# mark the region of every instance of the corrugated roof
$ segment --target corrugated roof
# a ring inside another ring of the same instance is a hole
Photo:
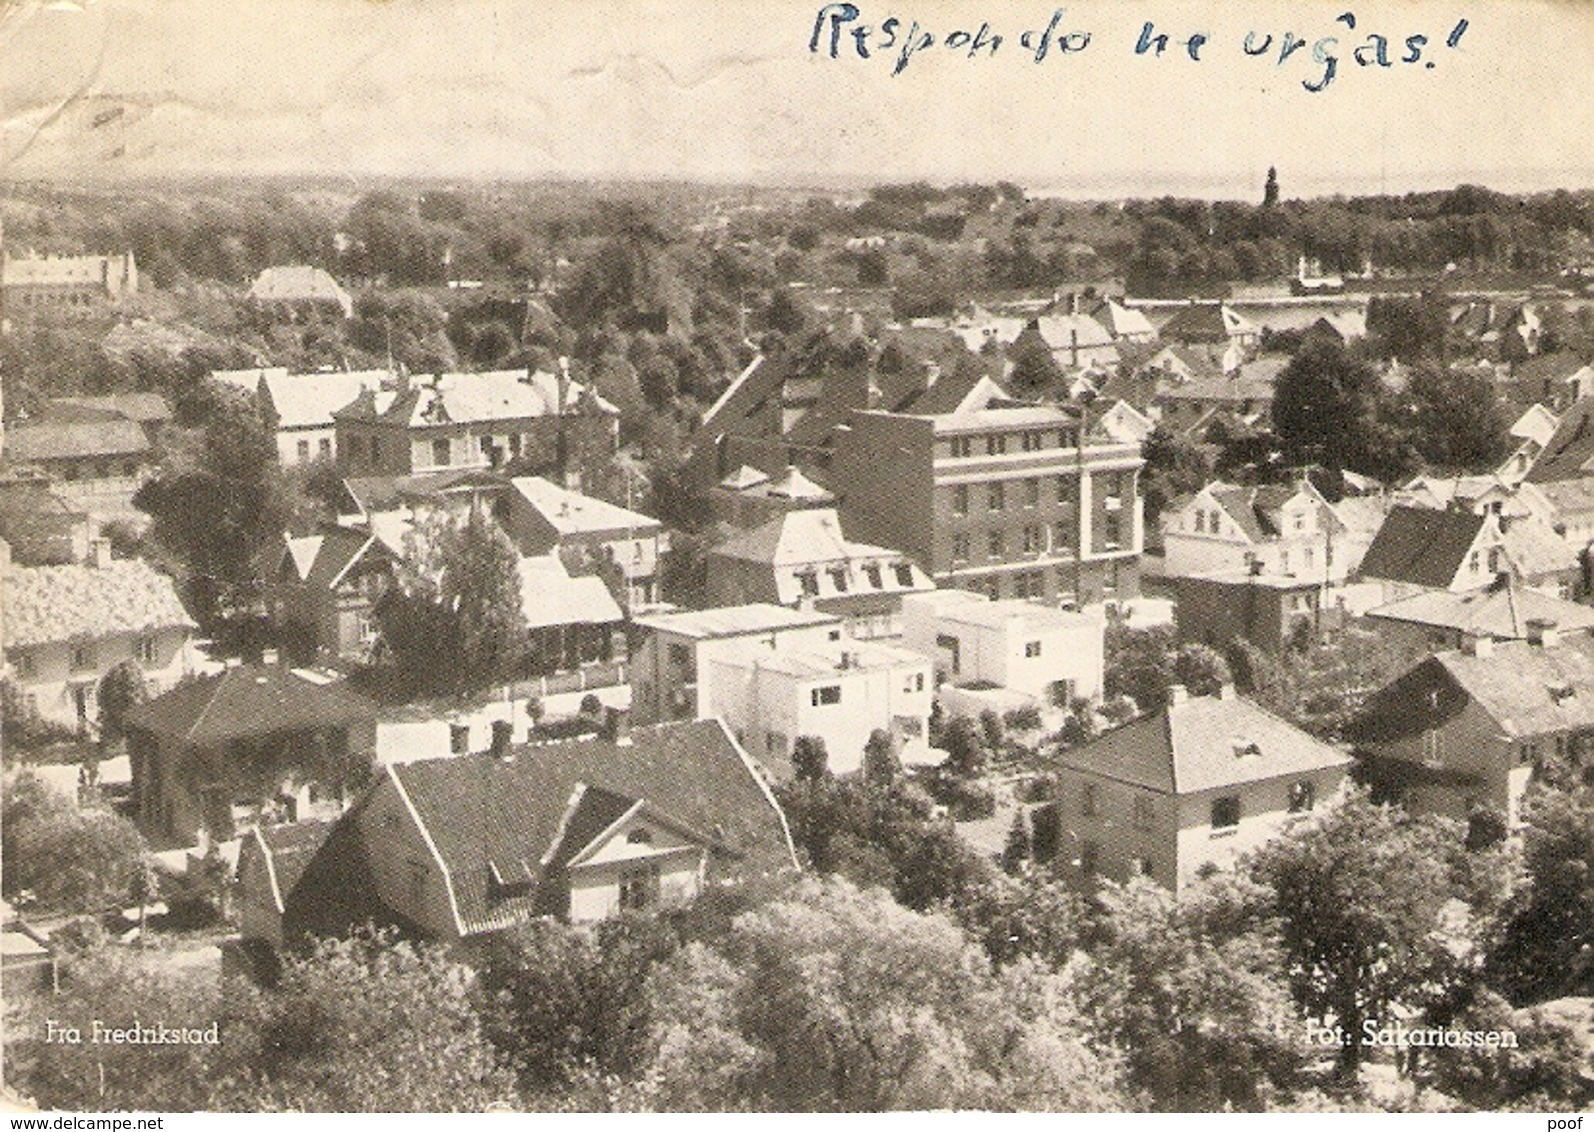
[[[1244,698],[1229,695],[1222,697],[1193,697],[1107,732],[1092,741],[1057,756],[1064,766],[1168,793],[1190,794],[1350,765],[1352,758]]]
[[[158,736],[203,747],[224,744],[240,738],[321,727],[346,726],[375,719],[375,704],[339,683],[320,683],[281,665],[241,665],[221,672],[184,681],[171,691],[130,711],[128,725],[150,731]]]
[[[449,869],[466,933],[517,923],[533,913],[539,894],[505,900],[490,895],[490,863],[524,864],[536,876],[546,855],[550,857],[577,787],[597,788],[618,799],[636,799],[716,839],[725,851],[710,854],[710,878],[770,874],[796,866],[782,816],[766,786],[718,721],[706,720],[634,728],[629,745],[595,738],[513,748],[508,760],[485,754],[416,761],[391,768]]]
[[[102,567],[75,564],[34,567],[14,566],[3,572],[5,646],[12,649],[56,642],[98,639],[126,633],[143,633],[195,624],[179,601],[173,582],[140,559],[115,560]]]
[[[1396,506],[1390,509],[1361,562],[1360,572],[1364,578],[1412,584],[1432,588],[1447,588],[1454,580],[1485,522],[1485,517],[1461,510],[1435,510],[1405,506]]]

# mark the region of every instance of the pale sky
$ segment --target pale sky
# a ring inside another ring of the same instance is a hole
[[[630,0],[0,0],[0,105],[7,176],[73,178],[179,173],[409,174],[432,177],[599,177],[817,184],[835,180],[1010,180],[1085,196],[1176,194],[1253,197],[1269,164],[1278,166],[1286,196],[1442,187],[1469,180],[1508,190],[1594,186],[1594,3],[1485,0],[1390,0],[1372,5],[1276,0],[1108,0],[1064,6],[1059,32],[1090,32],[1088,47],[1034,62],[1032,45],[1055,11],[1055,0],[854,0],[860,14],[841,34],[842,59],[808,52],[819,3]],[[848,30],[894,16],[900,41],[915,20],[938,39],[893,77],[896,50],[858,59]],[[1195,63],[1177,41],[1159,58],[1134,52],[1146,19],[1176,40],[1207,34]],[[944,47],[946,36],[984,23],[1005,39],[992,56]],[[1302,89],[1324,73],[1311,50],[1321,37],[1337,36],[1338,75],[1321,93]],[[1389,37],[1390,68],[1356,65],[1351,52],[1374,32]],[[1248,30],[1273,39],[1266,55],[1248,58],[1241,46]],[[1402,64],[1409,35],[1428,37],[1419,63]],[[1281,64],[1277,57],[1286,32],[1307,43]],[[1454,49],[1445,41],[1462,18],[1468,25]],[[1353,12],[1356,30],[1335,18]]]

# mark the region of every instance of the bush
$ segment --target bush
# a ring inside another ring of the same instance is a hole
[[[1042,725],[1040,709],[1036,706],[1031,705],[1010,710],[1001,719],[1008,730],[1024,731],[1031,731],[1038,730]]]
[[[1028,804],[1038,803],[1053,800],[1056,794],[1057,784],[1055,776],[1048,774],[1042,774],[1023,779],[1017,784],[1016,795],[1019,801]]]

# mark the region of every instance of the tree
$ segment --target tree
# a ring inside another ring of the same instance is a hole
[[[795,740],[791,756],[794,775],[797,781],[812,783],[820,782],[829,776],[828,761],[828,754],[823,738],[803,734]]]
[[[1407,386],[1411,404],[1411,437],[1414,447],[1433,466],[1459,471],[1483,471],[1497,467],[1510,450],[1509,423],[1491,381],[1479,371],[1422,367],[1413,374]]]
[[[975,721],[964,715],[957,715],[948,720],[943,730],[941,745],[947,752],[945,763],[946,769],[959,778],[968,779],[976,777],[983,771],[987,756],[984,740],[985,736]]]
[[[153,518],[153,539],[177,554],[192,577],[210,580],[234,608],[251,608],[255,600],[256,558],[270,542],[281,537],[292,508],[273,440],[251,404],[241,398],[221,400],[199,439],[197,451],[168,462],[134,494],[133,504]]]
[[[424,516],[407,538],[406,552],[397,582],[375,607],[385,639],[401,669],[417,687],[460,694],[517,677],[523,669],[528,648],[518,569],[519,556],[511,542],[483,511],[474,507],[463,523],[439,511]]]
[[[863,753],[862,774],[865,782],[878,788],[888,788],[901,773],[902,769],[895,736],[886,730],[877,728],[871,732]]]
[[[1129,696],[1140,712],[1156,711],[1167,702],[1169,686],[1174,682],[1174,634],[1171,627],[1131,628],[1122,621],[1109,621],[1104,642],[1104,690],[1107,697]]]
[[[1007,379],[1010,386],[1016,394],[1027,397],[1060,396],[1063,391],[1063,371],[1053,355],[1050,347],[1033,324],[1023,329],[1008,348],[1008,357],[1012,364]]]
[[[1175,682],[1184,686],[1191,695],[1200,696],[1214,695],[1223,687],[1233,682],[1228,665],[1219,653],[1207,646],[1196,643],[1188,643],[1179,647],[1173,662],[1173,673]]]
[[[129,900],[134,880],[141,875],[146,846],[135,825],[120,816],[102,811],[79,811],[74,802],[57,794],[30,771],[24,770],[8,779],[0,796],[0,853],[4,856],[3,891],[8,900],[29,902],[42,910],[64,913],[98,913]]]
[[[309,957],[289,959],[274,990],[253,992],[237,984],[230,987],[239,1017],[226,1025],[225,1052],[227,1073],[213,1088],[208,1107],[248,1111],[478,1111],[513,1097],[512,1079],[500,1070],[471,998],[473,973],[439,947],[398,942],[378,935],[322,942]]]
[[[1016,812],[1005,842],[1001,860],[1004,870],[1013,874],[1021,872],[1031,858],[1032,845],[1027,817],[1023,809],[1019,808]]]
[[[1023,962],[998,971],[945,915],[911,913],[879,891],[861,892],[845,882],[806,880],[786,897],[737,917],[715,963],[702,947],[688,948],[660,972],[655,1044],[679,1058],[705,1048],[731,1057],[716,1094],[696,1102],[725,1108],[736,1103],[783,1111],[875,1111],[940,1108],[1089,1110],[1121,1105],[1115,1064],[1092,1051],[1060,977]]]
[[[1503,936],[1487,960],[1489,979],[1516,1001],[1535,1001],[1563,994],[1594,994],[1594,792],[1586,788],[1573,792],[1538,787],[1525,798],[1525,863],[1529,884],[1506,908]]]
[[[1456,894],[1450,864],[1461,851],[1462,832],[1456,823],[1373,804],[1359,791],[1338,806],[1294,827],[1262,848],[1251,861],[1250,874],[1269,891],[1269,911],[1277,918],[1292,994],[1309,1016],[1338,1025],[1352,1039],[1337,1051],[1340,1073],[1354,1079],[1365,1049],[1361,1044],[1364,1021],[1396,1017],[1394,1012],[1418,1013],[1459,980],[1455,957],[1447,945],[1449,903]]]
[[[98,690],[100,740],[102,745],[108,748],[120,743],[124,735],[124,723],[129,710],[148,700],[148,689],[139,666],[134,661],[125,661],[115,667],[102,678]]]
[[[1139,878],[1124,888],[1110,886],[1099,895],[1106,911],[1080,980],[1098,1034],[1127,1052],[1129,1083],[1147,1096],[1153,1109],[1179,1112],[1264,1109],[1279,1091],[1292,1089],[1304,1053],[1276,942],[1263,930],[1220,935],[1205,930],[1201,908],[1178,907],[1165,889]],[[1186,899],[1200,904],[1199,890]]]
[[[1180,435],[1159,425],[1148,437],[1142,447],[1142,454],[1146,462],[1142,478],[1145,520],[1148,529],[1153,529],[1158,517],[1174,500],[1197,491],[1212,479],[1213,471],[1212,462],[1206,453]]]
[[[667,924],[653,916],[627,915],[590,926],[573,926],[550,920],[532,921],[486,940],[478,964],[481,978],[473,991],[489,1038],[526,1090],[560,1092],[577,1084],[586,1071],[625,1076],[637,1072],[646,1061],[650,1014],[646,985],[657,966],[675,952],[679,940]]]
[[[1274,429],[1282,446],[1285,462],[1292,465],[1323,464],[1335,469],[1348,469],[1392,483],[1412,468],[1415,456],[1401,431],[1390,422],[1390,409],[1374,370],[1337,345],[1313,341],[1278,376],[1272,410]]]

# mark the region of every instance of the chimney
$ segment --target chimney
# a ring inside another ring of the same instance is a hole
[[[1464,654],[1482,659],[1487,659],[1493,656],[1494,639],[1486,633],[1478,632],[1468,632],[1462,637],[1461,648]]]
[[[1231,682],[1226,682],[1220,686],[1216,695],[1217,699],[1226,701],[1235,699],[1237,694],[1235,685]]]
[[[1533,618],[1526,622],[1527,633],[1529,643],[1537,647],[1548,648],[1556,646],[1559,642],[1559,633],[1556,620],[1544,618]]]
[[[1070,363],[1071,367],[1077,368],[1079,364],[1079,353],[1078,332],[1077,328],[1070,328]]]
[[[926,390],[933,388],[939,379],[941,374],[938,362],[932,360],[924,362],[925,376],[925,386]]]
[[[456,755],[468,753],[469,749],[469,735],[470,729],[468,723],[460,722],[451,722],[449,726],[450,746],[450,753]]]
[[[630,746],[632,741],[630,713],[627,709],[611,707],[607,709],[605,721],[605,735],[615,746]]]
[[[1182,684],[1174,684],[1169,687],[1168,698],[1170,706],[1175,706],[1185,704],[1189,698],[1186,686]]]
[[[261,656],[261,661],[262,665],[270,667],[278,665],[280,658],[279,650],[275,648],[263,648]]]
[[[106,568],[112,563],[112,549],[109,539],[98,538],[90,541],[91,564],[97,568]]]
[[[491,740],[490,753],[496,759],[502,760],[509,757],[512,738],[512,722],[508,720],[494,720],[491,724]]]

